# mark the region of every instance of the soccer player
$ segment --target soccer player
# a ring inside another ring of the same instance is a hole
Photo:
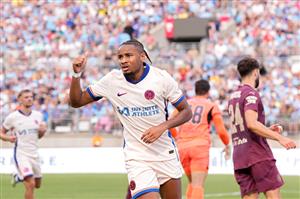
[[[121,70],[113,70],[107,74],[96,83],[89,86],[86,90],[82,91],[80,85],[80,77],[85,67],[87,56],[78,57],[73,64],[73,76],[70,91],[70,104],[74,107],[80,107],[99,99],[103,97],[107,98],[112,104],[123,126],[124,147],[125,163],[128,174],[128,179],[129,185],[133,199],[156,199],[160,197],[159,192],[163,199],[177,199],[181,198],[181,181],[180,179],[182,175],[176,147],[168,129],[182,124],[191,118],[192,113],[183,94],[175,80],[165,71],[149,65],[145,62],[146,58],[151,62],[149,57],[142,44],[136,40],[130,40],[122,44],[117,52],[118,60]],[[168,120],[167,109],[167,102],[171,102],[179,112],[177,116]]]
[[[18,99],[20,104],[19,109],[11,113],[5,118],[0,136],[1,139],[8,142],[15,143],[14,152],[14,162],[17,169],[17,175],[14,176],[15,183],[22,181],[25,187],[24,199],[34,199],[34,188],[40,188],[41,184],[41,177],[42,177],[39,158],[38,153],[38,148],[37,144],[38,140],[43,137],[47,129],[46,125],[43,121],[43,117],[41,113],[37,111],[32,110],[31,108],[33,104],[33,95],[32,91],[26,89],[19,92]]]
[[[188,103],[191,107],[193,114],[192,119],[179,127],[178,132],[176,132],[176,129],[172,129],[172,133],[177,135],[175,136],[180,156],[181,163],[186,174],[189,182],[187,189],[186,196],[187,199],[204,199],[204,184],[207,176],[209,165],[209,150],[211,142],[210,137],[210,126],[212,121],[216,128],[217,133],[225,146],[225,158],[228,159],[230,151],[229,145],[229,136],[225,128],[220,111],[217,104],[208,99],[210,87],[208,80],[198,80],[195,84],[195,90],[196,96],[188,100]]]
[[[231,94],[228,106],[228,109],[231,122],[232,143],[234,148],[233,153],[234,172],[236,180],[240,187],[241,194],[244,199],[258,198],[258,193],[263,192],[267,198],[280,198],[280,188],[283,184],[283,181],[279,173],[271,150],[267,142],[266,138],[278,141],[281,145],[287,149],[291,149],[296,147],[295,142],[288,138],[281,135],[279,125],[273,125],[269,128],[265,126],[265,116],[262,101],[257,90],[259,85],[260,67],[258,61],[250,57],[246,57],[239,61],[237,68],[242,81],[241,84],[236,91]]]

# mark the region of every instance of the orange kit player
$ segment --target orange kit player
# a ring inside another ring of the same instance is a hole
[[[187,199],[204,199],[204,183],[208,172],[209,160],[209,149],[211,144],[210,137],[210,125],[212,121],[216,128],[217,133],[222,141],[226,146],[224,150],[225,152],[225,158],[228,159],[230,155],[229,140],[229,136],[224,126],[221,114],[217,104],[208,99],[210,87],[209,82],[205,80],[198,80],[195,84],[195,90],[196,96],[188,100],[188,102],[193,112],[193,116],[191,120],[185,123],[179,127],[178,132],[174,128],[170,130],[176,140],[178,147],[181,163],[189,181],[186,194]]]

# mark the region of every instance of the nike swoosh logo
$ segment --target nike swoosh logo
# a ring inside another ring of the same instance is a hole
[[[117,93],[117,97],[118,95],[119,97],[123,95],[128,94],[126,92],[124,93]]]

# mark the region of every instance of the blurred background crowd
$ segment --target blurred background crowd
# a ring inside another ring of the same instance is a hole
[[[96,81],[112,69],[119,68],[115,54],[119,44],[132,38],[136,38],[142,41],[147,49],[155,67],[163,68],[169,71],[178,82],[188,98],[194,95],[193,85],[195,81],[201,78],[208,78],[211,83],[211,98],[219,103],[226,118],[226,105],[230,94],[240,82],[236,70],[236,63],[242,56],[249,55],[257,58],[263,66],[260,91],[264,101],[266,116],[269,123],[281,121],[285,123],[290,132],[300,132],[300,1],[287,0],[273,1],[255,0],[251,1],[193,0],[166,0],[158,1],[116,0],[91,1],[83,0],[50,0],[46,1],[30,0],[12,0],[0,2],[0,13],[1,62],[0,82],[1,96],[0,100],[1,112],[1,121],[10,112],[17,108],[17,94],[21,89],[30,88],[35,92],[34,108],[43,112],[45,120],[49,122],[53,131],[59,130],[55,127],[70,125],[72,131],[80,131],[86,125],[89,132],[101,132],[111,133],[120,127],[109,102],[102,100],[80,109],[71,109],[66,102],[71,79],[70,73],[73,59],[84,52],[88,52],[89,56],[86,71],[82,83],[83,88]],[[177,18],[187,18],[193,16],[211,19],[209,25],[209,36],[198,45],[194,44],[177,44],[166,42],[166,38],[153,36],[152,32],[163,28],[164,19],[167,15]],[[82,127],[74,126],[83,120]]]

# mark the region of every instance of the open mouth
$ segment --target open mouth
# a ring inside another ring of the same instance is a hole
[[[124,71],[128,71],[129,70],[129,66],[121,66],[121,69]]]

